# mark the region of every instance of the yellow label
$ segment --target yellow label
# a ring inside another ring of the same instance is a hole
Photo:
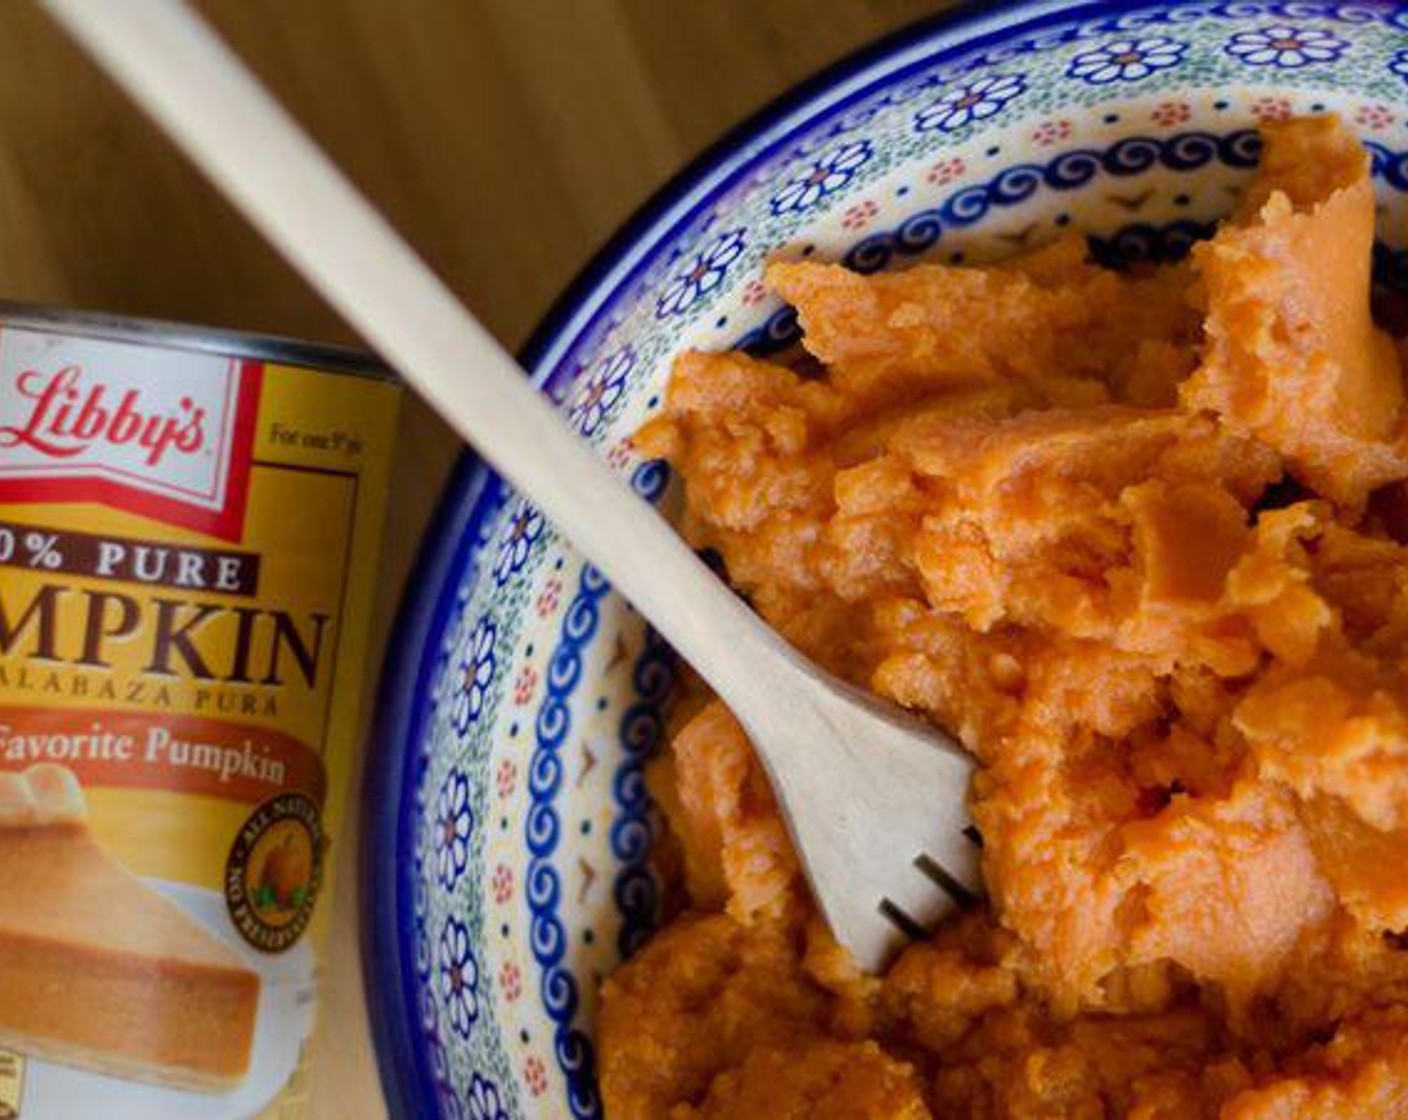
[[[310,1023],[317,955],[326,918],[329,845],[340,823],[362,706],[367,630],[399,391],[389,381],[44,332],[6,329],[0,336],[0,893],[0,990],[39,991],[45,976],[66,975],[73,1016],[15,998],[0,1004],[0,1042],[45,1068],[26,1116],[37,1120],[120,1111],[124,1094],[161,1096],[163,1116],[245,1117],[292,1114],[277,1102],[298,1073]],[[42,934],[54,950],[13,964],[5,950],[6,935]],[[170,1031],[132,1031],[136,1003],[147,1017],[173,1017]],[[4,1052],[0,1052],[0,1116],[6,1103]]]

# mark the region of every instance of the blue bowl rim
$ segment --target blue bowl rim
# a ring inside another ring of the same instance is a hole
[[[405,777],[428,712],[422,698],[438,660],[438,646],[455,603],[456,587],[446,577],[465,568],[485,519],[495,513],[506,484],[467,449],[460,457],[445,488],[406,586],[384,657],[361,792],[363,817],[358,876],[362,895],[362,967],[377,1062],[390,1114],[398,1120],[440,1117],[428,1051],[418,1029],[413,964],[406,934],[412,927],[410,883],[414,790]],[[559,363],[572,343],[635,274],[653,245],[696,218],[735,166],[783,144],[821,111],[832,110],[913,62],[1003,39],[1016,29],[1035,31],[1049,24],[1197,5],[1200,0],[1011,0],[995,11],[983,0],[968,0],[955,8],[915,21],[836,61],[795,86],[734,127],[673,176],[612,235],[551,306],[518,355],[534,384],[547,393],[560,386]]]

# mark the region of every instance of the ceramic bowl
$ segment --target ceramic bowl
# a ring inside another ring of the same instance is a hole
[[[687,172],[620,235],[551,316],[526,355],[536,380],[645,501],[669,501],[668,469],[636,457],[628,437],[660,404],[672,358],[687,346],[776,352],[796,342],[796,320],[760,284],[762,264],[773,255],[838,260],[865,272],[926,259],[957,263],[1006,255],[1045,242],[1067,225],[1092,233],[1097,252],[1115,262],[1175,256],[1227,211],[1258,158],[1257,123],[1296,113],[1336,110],[1362,132],[1387,214],[1378,268],[1402,284],[1408,274],[1408,3],[1015,3],[916,27],[825,73],[731,136]],[[593,1019],[600,979],[652,932],[658,891],[645,862],[656,827],[641,768],[662,741],[661,711],[674,677],[670,652],[532,507],[472,460],[464,461],[428,540],[390,658],[368,794],[363,888],[368,902],[368,976],[384,1076],[394,1115],[462,1120],[602,1116],[594,1064]]]

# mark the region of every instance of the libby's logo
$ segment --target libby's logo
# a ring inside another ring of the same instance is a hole
[[[72,458],[89,450],[95,442],[116,446],[134,444],[142,449],[147,466],[158,466],[169,450],[190,455],[205,447],[204,412],[189,396],[180,397],[175,414],[148,413],[143,407],[140,389],[130,388],[117,397],[102,383],[85,383],[83,368],[71,365],[48,376],[34,369],[21,372],[15,382],[18,395],[33,401],[33,408],[25,424],[0,426],[0,448],[24,445],[54,458]]]
[[[51,502],[93,502],[234,541],[241,535],[263,366],[223,356],[15,328],[0,329],[0,503]]]

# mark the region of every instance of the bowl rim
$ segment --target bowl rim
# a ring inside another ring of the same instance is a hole
[[[406,780],[428,712],[421,698],[440,657],[428,639],[440,639],[455,606],[456,588],[446,578],[463,568],[479,547],[478,532],[500,507],[509,487],[466,447],[447,481],[405,585],[383,656],[360,793],[363,820],[358,855],[362,976],[381,1085],[392,1118],[440,1117],[428,1049],[419,1029],[413,961],[406,934],[413,928],[409,871],[414,816],[413,783]],[[738,167],[784,144],[819,114],[833,112],[916,64],[930,65],[935,56],[1004,39],[1017,29],[1036,31],[1049,24],[1200,5],[1199,0],[1013,0],[994,10],[983,0],[963,0],[957,6],[907,24],[844,56],[794,85],[723,134],[666,181],[600,247],[551,305],[518,354],[533,383],[546,394],[562,387],[573,371],[561,360],[648,260],[653,248],[695,219]]]

